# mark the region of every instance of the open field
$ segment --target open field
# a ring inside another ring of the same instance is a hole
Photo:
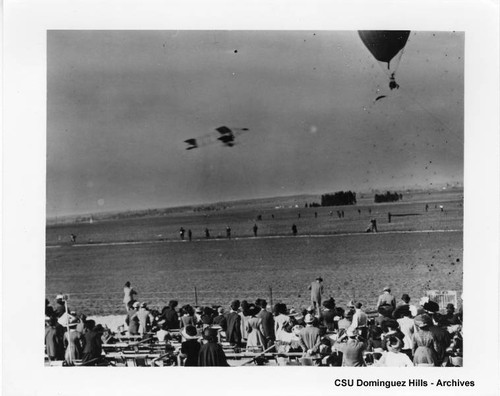
[[[181,303],[195,303],[194,290],[196,286],[199,304],[227,304],[234,298],[254,300],[258,297],[270,298],[268,287],[272,287],[273,302],[281,301],[296,307],[308,304],[307,286],[318,274],[324,278],[326,296],[332,296],[342,305],[353,297],[364,302],[367,309],[373,308],[383,286],[390,285],[397,297],[406,291],[416,300],[430,289],[462,291],[462,270],[463,224],[462,191],[405,196],[403,202],[388,204],[373,204],[367,201],[351,207],[304,208],[304,202],[296,203],[299,207],[276,208],[269,203],[237,205],[215,212],[183,212],[157,217],[47,226],[46,295],[51,300],[59,292],[70,293],[70,309],[100,315],[122,313],[122,286],[129,279],[139,292],[138,298],[154,307],[162,307],[173,297]],[[178,231],[181,226],[193,230],[193,241],[180,241]],[[377,219],[379,234],[363,233],[372,217]],[[415,214],[407,217],[394,217],[388,224],[387,212],[394,214]],[[69,232],[78,235],[76,245],[68,244]],[[233,239],[224,238],[226,224],[231,226]],[[207,226],[214,238],[206,240],[202,234]],[[258,237],[253,238],[252,227],[255,221],[259,226]],[[298,236],[291,236],[291,223],[298,226]],[[344,210],[344,218],[337,218],[336,210]],[[427,213],[424,208],[427,201],[430,207]],[[263,220],[256,221],[259,214]]]

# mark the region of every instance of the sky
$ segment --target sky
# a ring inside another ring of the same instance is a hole
[[[47,54],[47,216],[167,207],[243,199],[301,194],[318,194],[343,190],[361,192],[379,189],[432,188],[463,183],[464,121],[464,34],[460,32],[411,32],[396,73],[399,90],[389,90],[387,71],[364,46],[356,31],[58,31],[48,31]],[[238,136],[234,148],[216,144],[187,151],[184,139],[218,135],[213,129],[222,126],[250,129]]]

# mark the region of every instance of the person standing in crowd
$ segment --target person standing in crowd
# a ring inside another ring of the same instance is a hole
[[[139,333],[139,318],[137,317],[137,313],[139,309],[140,304],[137,301],[132,303],[130,300],[129,304],[130,308],[129,308],[125,322],[128,327],[128,331],[129,335],[138,335]]]
[[[192,241],[192,230],[190,229],[188,229],[188,237],[189,241]]]
[[[196,327],[196,322],[195,311],[194,309],[190,304],[183,306],[181,310],[183,314],[180,319],[181,325],[182,328],[188,326],[188,325],[192,325]]]
[[[64,357],[64,349],[63,338],[64,330],[61,325],[59,325],[55,316],[53,316],[48,318],[47,323],[45,329],[45,340],[46,352],[48,356],[49,360],[54,361],[62,360]]]
[[[228,362],[222,347],[218,342],[218,337],[217,330],[212,328],[207,328],[204,332],[205,343],[201,346],[199,354],[198,366],[207,367],[224,367],[229,366]]]
[[[179,231],[179,233],[181,240],[184,240],[185,230],[182,226]]]
[[[365,312],[361,309],[362,305],[361,301],[356,303],[355,304],[355,310],[350,328],[353,329],[358,329],[361,335],[361,337],[366,338],[368,329],[367,327],[368,321],[368,317]]]
[[[383,354],[377,365],[379,366],[392,367],[411,367],[414,365],[410,359],[405,353],[401,353],[401,349],[403,344],[401,340],[394,336],[392,336],[388,339],[387,346],[388,351]]]
[[[320,333],[320,329],[314,326],[315,317],[311,314],[307,314],[304,319],[305,324],[306,326],[300,331],[299,336],[299,342],[300,346],[304,353],[311,355],[317,353],[319,349],[321,338]]]
[[[335,303],[335,301],[332,297],[323,302],[323,310],[322,317],[323,323],[326,327],[328,331],[333,331],[336,329],[336,325],[335,318],[337,315]]]
[[[439,326],[439,305],[434,301],[430,301],[425,303],[423,307],[431,318],[431,323],[428,327],[428,329],[432,335],[434,340],[434,349],[436,353],[436,360],[435,365],[440,366],[445,362],[446,354],[446,350],[449,345],[451,341],[450,335],[446,329]]]
[[[242,339],[241,330],[241,318],[237,311],[240,307],[240,300],[233,300],[230,305],[230,310],[226,317],[227,326],[226,337],[227,341],[232,345],[237,347],[241,346]]]
[[[414,320],[417,330],[414,334],[412,350],[413,354],[413,362],[417,367],[419,364],[432,365],[437,365],[436,346],[436,342],[433,335],[429,330],[429,328],[432,324],[432,319],[427,314],[417,315]]]
[[[399,325],[399,327],[404,336],[401,352],[407,354],[409,358],[412,358],[412,354],[413,338],[415,329],[415,325],[414,321],[411,317],[411,313],[409,305],[405,305],[399,309],[398,314],[399,318],[396,319]]]
[[[184,366],[198,366],[199,356],[201,345],[198,340],[198,336],[196,327],[189,325],[181,329],[181,334],[184,340],[181,345],[181,354],[185,357]]]
[[[141,302],[139,309],[136,314],[139,322],[139,334],[142,336],[151,330],[151,326],[153,322],[154,318],[147,306],[147,303],[143,302],[142,304]]]
[[[311,292],[311,302],[314,308],[316,314],[319,315],[320,311],[322,296],[324,289],[322,284],[323,280],[321,277],[317,277],[315,281],[310,284],[308,288]]]
[[[258,227],[256,223],[255,223],[253,227],[253,231],[254,237],[257,237]]]
[[[50,318],[51,317],[55,315],[54,309],[50,304],[49,300],[47,299],[45,299],[45,316]]]
[[[290,323],[290,318],[287,314],[287,306],[283,303],[277,303],[274,307],[275,337],[277,341],[286,341],[288,338],[286,329]]]
[[[385,305],[391,305],[393,309],[393,311],[396,307],[396,301],[395,297],[391,294],[391,290],[389,286],[385,287],[384,286],[383,293],[378,297],[377,306],[376,304],[377,310],[380,306]]]
[[[298,232],[296,224],[292,224],[292,233],[295,237],[296,236]]]
[[[231,229],[228,225],[226,228],[226,237],[229,239],[231,239]]]
[[[86,323],[86,327],[88,331],[84,334],[83,342],[84,346],[83,345],[82,362],[85,363],[91,361],[95,359],[100,359],[102,356],[102,342],[101,335],[96,327],[95,320],[88,320]]]
[[[167,329],[171,330],[172,329],[178,329],[180,328],[179,321],[179,317],[176,308],[178,305],[178,301],[176,300],[170,300],[167,307],[164,307],[162,311],[161,316],[160,318],[165,320],[165,322]]]
[[[123,302],[125,305],[126,310],[128,311],[129,307],[129,302],[133,302],[135,301],[135,297],[138,293],[134,290],[129,281],[127,281],[124,286],[124,295]]]
[[[218,315],[214,317],[213,321],[213,325],[221,326],[220,327],[223,332],[225,332],[227,331],[227,322],[226,317],[224,314],[224,309],[223,307],[219,307],[217,310]]]
[[[261,348],[263,351],[265,348],[266,340],[262,331],[262,319],[257,316],[261,309],[261,308],[255,305],[251,305],[248,311],[248,320],[246,321],[247,343],[247,348]]]
[[[343,354],[342,366],[353,367],[360,367],[366,365],[363,357],[363,353],[366,349],[367,345],[363,340],[359,338],[359,334],[357,329],[348,329],[346,335],[348,339],[346,343],[341,344],[337,347]]]
[[[64,334],[64,339],[66,347],[65,357],[65,361],[67,365],[74,365],[75,360],[81,359],[83,349],[81,340],[82,334],[76,330],[78,322],[77,318],[71,318],[68,323],[69,331]]]
[[[257,299],[255,305],[261,308],[260,312],[256,316],[262,320],[262,331],[265,338],[265,349],[269,348],[274,342],[275,338],[274,325],[274,318],[271,312],[266,310],[267,304],[266,300],[262,299]]]
[[[54,310],[54,313],[57,318],[60,318],[66,311],[66,303],[62,294],[60,294],[56,296],[56,302]]]

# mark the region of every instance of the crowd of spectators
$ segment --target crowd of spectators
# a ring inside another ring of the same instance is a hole
[[[245,300],[233,300],[228,307],[179,305],[176,300],[171,300],[162,310],[149,308],[146,303],[135,300],[137,293],[133,292],[131,298],[125,301],[127,309],[123,328],[119,329],[119,335],[143,338],[152,336],[169,346],[173,333],[180,334],[180,352],[185,366],[228,366],[227,359],[222,343],[236,352],[269,352],[274,352],[277,357],[301,354],[302,358],[314,365],[341,366],[462,366],[462,308],[455,312],[454,304],[450,304],[440,312],[438,303],[422,297],[418,305],[411,305],[409,295],[404,293],[398,302],[387,286],[378,299],[376,312],[365,312],[361,302],[351,301],[344,307],[337,306],[333,297],[321,302],[321,307],[310,306],[298,310],[281,302],[269,309],[266,300],[259,298],[252,302]],[[109,329],[73,312],[66,313],[63,299],[57,297],[54,309],[46,299],[46,324],[45,339],[47,356],[51,360],[63,360],[69,365],[77,359],[97,362],[103,357],[101,344],[113,342],[114,336]],[[267,359],[263,358],[255,361],[265,364]],[[61,326],[61,319],[65,315],[65,321]]]

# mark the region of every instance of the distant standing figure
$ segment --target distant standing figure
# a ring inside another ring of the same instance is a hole
[[[342,209],[341,213],[341,217],[344,218],[344,212]]]
[[[207,239],[210,238],[210,232],[208,228],[206,228],[205,231],[205,236]]]
[[[70,238],[72,243],[76,243],[76,241],[77,235],[73,234],[70,234]]]
[[[425,206],[425,211],[428,212],[429,206],[427,203]]]
[[[127,281],[124,286],[124,290],[123,288],[124,294],[123,302],[125,305],[126,311],[128,311],[130,301],[134,301],[137,294],[137,292],[132,288],[131,283]]]
[[[319,217],[318,216],[318,213],[316,211],[315,213],[315,218]]]
[[[445,211],[444,210],[444,206],[442,205],[439,206],[441,212]]]
[[[299,212],[298,214],[298,218],[300,219],[301,218],[301,214]]]
[[[229,239],[231,239],[231,229],[228,225],[226,228],[226,237]]]
[[[392,214],[389,212],[388,213],[388,222],[391,223]]]
[[[257,224],[254,224],[253,228],[253,232],[255,237],[257,236],[258,227]]]
[[[359,208],[358,210],[358,214],[360,215],[361,214],[361,210]]]
[[[294,236],[297,235],[297,227],[294,223],[292,226],[292,232]]]
[[[190,242],[192,239],[192,232],[190,228],[188,231],[188,238]]]
[[[370,222],[370,224],[366,232],[378,232],[377,228],[376,219],[371,219]]]
[[[370,215],[372,211],[370,207],[368,210],[368,211]]]
[[[183,227],[181,227],[179,231],[180,236],[181,240],[184,240],[184,237],[185,231]]]
[[[319,308],[320,310],[322,296],[324,289],[322,284],[323,280],[321,277],[317,277],[315,281],[310,284],[308,288],[311,292],[311,301],[314,308],[317,313],[319,314]]]

